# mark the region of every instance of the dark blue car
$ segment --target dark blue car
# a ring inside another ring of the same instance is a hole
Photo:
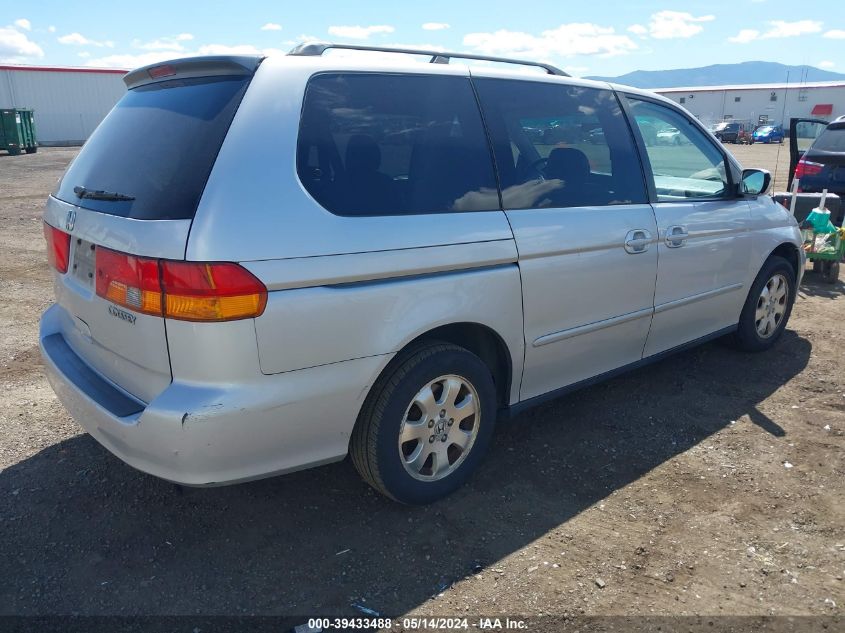
[[[784,132],[781,125],[762,125],[753,132],[753,142],[768,143],[774,143],[772,142],[782,143],[784,139]]]
[[[825,189],[840,196],[845,198],[845,117],[841,117],[826,126],[799,160],[795,168],[794,177],[800,179],[799,191],[815,193],[820,193]]]

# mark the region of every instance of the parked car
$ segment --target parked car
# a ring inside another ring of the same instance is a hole
[[[797,163],[793,177],[799,179],[799,192],[820,193],[825,189],[840,196],[845,198],[845,117],[841,117],[826,126],[812,143]]]
[[[652,92],[577,79],[544,64],[549,76],[440,64],[375,65],[364,56],[321,56],[327,45],[308,44],[278,58],[220,56],[174,60],[134,70],[124,77],[128,90],[83,147],[46,203],[44,226],[57,301],[41,316],[40,345],[49,381],[69,412],[99,442],[132,467],[192,487],[240,482],[340,460],[349,453],[359,473],[373,488],[403,503],[430,503],[459,487],[480,464],[497,422],[549,399],[713,338],[729,335],[742,350],[770,349],[786,327],[804,265],[799,231],[787,211],[764,195],[771,178],[764,170],[744,169],[686,111]],[[589,157],[577,147],[550,147],[521,125],[531,119],[583,121],[583,129],[604,131]],[[669,156],[645,144],[642,132],[657,124],[677,128],[685,141]],[[441,62],[461,55],[432,52]]]
[[[662,130],[656,134],[657,142],[658,144],[667,145],[679,145],[682,141],[682,136],[679,130],[673,127],[669,127]]]
[[[770,143],[783,143],[785,135],[782,126],[778,125],[762,125],[755,129],[752,136],[753,142]]]
[[[713,127],[713,133],[716,138],[725,143],[738,143],[745,142],[751,137],[745,124],[740,122],[722,122]]]

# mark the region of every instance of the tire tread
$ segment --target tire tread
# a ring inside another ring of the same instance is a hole
[[[451,351],[466,352],[463,348],[450,343],[429,341],[410,348],[399,355],[388,367],[374,384],[361,410],[350,440],[350,453],[354,466],[362,478],[380,493],[396,501],[396,497],[389,492],[378,469],[377,450],[377,440],[380,426],[392,393],[401,383],[407,374],[420,364],[433,355]]]

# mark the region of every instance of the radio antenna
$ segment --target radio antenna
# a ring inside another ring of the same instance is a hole
[[[787,71],[782,110],[781,121],[781,131],[783,129],[785,118],[786,103],[788,96],[789,81],[790,71]],[[782,141],[778,146],[775,169],[772,181],[772,191],[776,191],[775,187],[779,166],[780,153],[784,144]],[[788,180],[788,174],[787,176],[787,182]]]

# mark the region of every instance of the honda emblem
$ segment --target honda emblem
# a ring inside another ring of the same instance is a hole
[[[70,209],[67,214],[65,224],[65,228],[67,232],[71,232],[74,228],[76,217],[76,210]]]

